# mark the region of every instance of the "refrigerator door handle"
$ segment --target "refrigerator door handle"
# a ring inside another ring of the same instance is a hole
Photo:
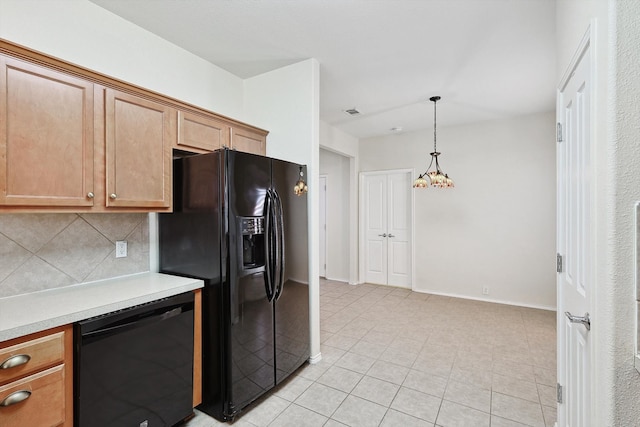
[[[274,284],[272,268],[273,257],[272,250],[273,236],[272,226],[273,216],[272,212],[273,208],[273,199],[270,190],[267,190],[265,198],[264,224],[265,230],[265,270],[264,274],[265,282],[265,289],[269,303],[274,299]]]
[[[274,209],[276,212],[276,220],[279,224],[277,238],[279,242],[278,249],[278,259],[279,273],[276,279],[277,286],[275,294],[275,299],[278,300],[283,291],[285,271],[285,250],[284,227],[284,219],[282,203],[281,199],[276,190],[273,191],[275,200]]]
[[[277,300],[279,284],[279,278],[281,274],[280,263],[280,241],[279,237],[281,232],[280,229],[280,223],[278,219],[278,197],[276,192],[272,189],[270,191],[272,198],[272,217],[273,221],[272,238],[274,243],[272,247],[274,251],[273,256],[273,260],[274,262],[272,272],[272,277],[274,300]]]

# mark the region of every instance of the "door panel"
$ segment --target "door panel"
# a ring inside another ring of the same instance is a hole
[[[264,216],[264,203],[266,195],[266,191],[269,187],[271,182],[271,175],[270,160],[267,158],[250,154],[228,150],[227,153],[228,170],[230,187],[228,196],[230,201],[230,209],[231,217],[243,216],[241,217]]]
[[[107,207],[150,207],[167,208],[171,206],[171,146],[176,136],[174,110],[167,106],[141,97],[111,89],[105,89],[105,134],[107,202]]]
[[[270,187],[271,175],[270,163],[267,158],[229,150],[225,151],[228,185],[228,222],[229,248],[228,252],[229,312],[231,323],[230,341],[232,358],[231,373],[231,400],[234,406],[228,411],[239,410],[275,385],[274,351],[273,342],[274,329],[273,320],[273,305],[267,297],[264,273],[264,265],[245,269],[243,262],[244,239],[242,233],[242,218],[263,217],[266,190]]]
[[[256,154],[264,156],[266,155],[266,135],[245,129],[235,127],[231,129],[231,148],[238,151]]]
[[[319,181],[319,191],[320,195],[319,200],[319,253],[320,261],[319,259],[320,275],[322,278],[327,276],[326,270],[327,232],[327,219],[326,215],[327,211],[326,207],[327,185],[327,176],[320,176]]]
[[[187,112],[178,111],[178,129],[177,148],[191,147],[204,150],[211,151],[224,147],[229,147],[230,129],[229,125],[221,121]]]
[[[389,267],[388,274],[388,284],[390,285],[411,288],[411,283],[409,268],[410,264],[410,240],[411,228],[410,230],[409,196],[411,189],[410,175],[407,173],[393,173],[388,176],[389,195],[388,214],[389,221],[388,232]]]
[[[66,74],[17,60],[0,56],[0,205],[43,206],[93,206],[95,200],[88,194],[94,191],[94,171],[93,84]]]
[[[309,320],[309,288],[307,284],[287,279],[280,297],[277,301],[275,313],[276,343],[276,384],[278,384],[305,362],[310,357]]]
[[[591,78],[590,72],[590,52],[588,44],[565,85],[558,94],[558,120],[562,127],[563,134],[557,150],[558,172],[558,253],[562,255],[563,269],[558,275],[558,382],[564,387],[564,402],[558,406],[558,427],[582,427],[591,425],[590,375],[592,346],[588,330],[581,324],[571,322],[564,312],[580,317],[591,311],[592,277],[590,220],[591,204],[591,188],[590,181],[591,169],[590,154],[591,150],[590,137],[591,130],[590,109]]]
[[[366,200],[365,205],[365,278],[366,283],[383,284],[387,284],[387,253],[386,234],[387,210],[386,206],[387,192],[387,179],[385,175],[373,175],[365,177],[364,188]]]
[[[283,289],[275,303],[276,384],[278,384],[307,360],[310,354],[308,262],[308,218],[307,193],[297,196],[293,190],[293,185],[300,178],[299,165],[272,159],[272,186],[279,196],[282,204],[285,254],[284,264],[285,268]],[[306,167],[302,167],[305,180],[307,179]]]
[[[385,284],[411,288],[411,225],[410,208],[411,174],[407,172],[390,172],[365,175],[363,180],[365,236],[364,247],[364,278],[367,283]]]
[[[230,290],[231,343],[232,351],[232,401],[236,408],[241,408],[274,386],[273,333],[273,318],[272,305],[266,297],[263,272],[240,277],[237,281],[237,286],[232,286]]]

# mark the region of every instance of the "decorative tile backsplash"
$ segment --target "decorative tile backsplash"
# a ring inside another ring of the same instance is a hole
[[[0,214],[0,297],[4,297],[36,291],[131,274],[149,271],[149,226],[148,213],[131,214],[121,213],[86,214],[62,213],[60,214]],[[126,258],[115,258],[115,244],[116,240],[126,240],[128,244],[128,253]]]

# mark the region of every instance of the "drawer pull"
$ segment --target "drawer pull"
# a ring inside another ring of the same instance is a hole
[[[24,354],[19,354],[10,357],[0,364],[0,369],[8,369],[22,365],[26,364],[30,360],[31,356]]]
[[[20,390],[12,393],[0,402],[0,407],[7,407],[21,402],[29,398],[31,394],[31,392],[27,390]]]

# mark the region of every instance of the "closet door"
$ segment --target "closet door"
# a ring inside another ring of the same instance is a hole
[[[362,206],[364,230],[363,243],[363,270],[365,282],[411,288],[411,192],[411,173],[403,171],[389,171],[363,174],[362,185]]]
[[[364,202],[365,242],[364,260],[365,268],[365,282],[379,284],[387,284],[387,179],[386,175],[370,175],[364,177]]]
[[[387,275],[387,285],[411,288],[411,221],[410,208],[412,183],[410,174],[400,172],[398,173],[390,173],[387,177],[387,250],[388,254],[387,259],[388,270]]]

